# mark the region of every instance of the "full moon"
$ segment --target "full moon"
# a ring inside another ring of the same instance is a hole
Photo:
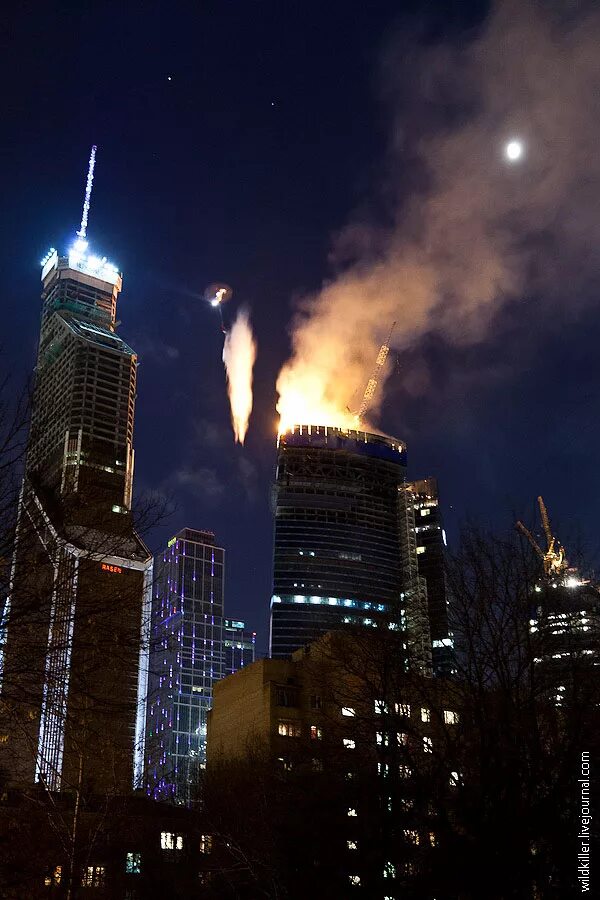
[[[512,162],[519,160],[522,156],[524,151],[523,143],[519,140],[510,140],[505,146],[505,155],[508,160]]]

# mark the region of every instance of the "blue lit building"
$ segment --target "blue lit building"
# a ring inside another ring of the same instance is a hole
[[[164,552],[155,558],[155,579],[152,604],[147,726],[147,792],[156,799],[187,803],[194,799],[199,770],[205,767],[207,714],[211,705],[213,683],[225,675],[225,663],[223,639],[224,549],[215,546],[214,533],[185,528],[170,540]]]
[[[405,485],[406,449],[402,441],[373,433],[322,426],[297,425],[279,437],[275,491],[275,523],[270,645],[272,657],[284,658],[327,631],[348,624],[372,625],[377,617],[385,616],[407,631],[407,657],[412,656],[414,667],[426,671],[432,666],[425,580],[419,572],[412,496]]]
[[[256,632],[247,632],[245,622],[236,620],[224,619],[224,626],[225,675],[233,674],[245,666],[249,665],[255,661],[256,641]]]

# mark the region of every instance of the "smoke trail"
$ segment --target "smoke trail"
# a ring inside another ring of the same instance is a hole
[[[245,439],[253,403],[252,385],[253,381],[253,368],[256,356],[256,346],[247,309],[240,310],[232,327],[226,334],[223,351],[223,359],[226,371],[232,422],[235,440],[243,444]]]
[[[399,350],[412,346],[430,332],[462,347],[494,334],[500,312],[517,299],[536,299],[538,314],[531,340],[596,299],[600,277],[600,46],[600,11],[597,4],[533,0],[498,0],[476,36],[435,43],[404,31],[388,45],[381,66],[382,90],[390,111],[391,134],[385,183],[380,186],[391,226],[359,218],[336,238],[333,257],[340,271],[317,295],[303,300],[294,324],[292,356],[281,371],[277,385],[282,423],[315,413],[314,422],[347,424],[349,399],[357,388],[364,386],[390,323],[397,320],[394,343]],[[505,142],[516,136],[524,141],[527,153],[517,165],[508,165],[502,156]]]

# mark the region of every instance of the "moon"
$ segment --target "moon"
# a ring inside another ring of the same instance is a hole
[[[505,146],[504,151],[506,158],[511,162],[515,162],[522,158],[524,153],[524,146],[522,141],[518,139],[511,139]]]

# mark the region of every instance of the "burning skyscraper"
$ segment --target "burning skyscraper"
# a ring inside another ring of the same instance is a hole
[[[270,647],[272,657],[285,657],[323,633],[346,624],[370,625],[385,616],[391,626],[407,630],[407,663],[424,672],[431,668],[431,651],[425,579],[419,575],[413,499],[405,484],[406,448],[401,441],[364,431],[324,426],[298,425],[280,435],[276,473],[274,560]]]

